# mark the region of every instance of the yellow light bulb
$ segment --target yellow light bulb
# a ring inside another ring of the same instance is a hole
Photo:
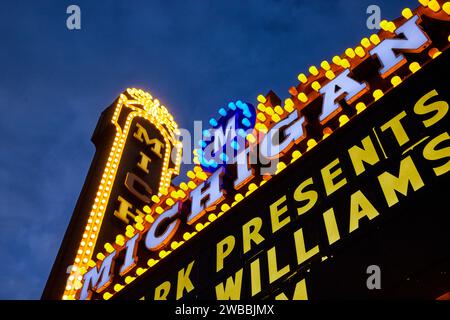
[[[371,44],[369,39],[367,38],[363,38],[361,41],[361,45],[365,48],[371,47],[370,46]]]
[[[298,80],[302,83],[305,84],[308,80],[305,74],[304,73],[300,73],[298,76]]]
[[[442,8],[447,15],[450,15],[450,1],[446,2],[445,2],[442,7]]]
[[[261,103],[265,103],[266,101],[266,99],[264,95],[260,94],[259,96],[258,94],[257,100]]]
[[[309,71],[312,75],[316,76],[320,73],[319,72],[316,66],[312,66],[308,69]]]
[[[371,35],[369,39],[370,39],[370,40],[374,45],[378,45],[380,43],[380,39],[377,34],[372,34],[374,35]]]
[[[345,53],[348,57],[352,59],[353,58],[355,57],[355,53],[353,49],[351,48],[347,48],[345,51]]]
[[[246,138],[250,143],[255,143],[256,141],[256,139],[253,134],[248,134]]]
[[[300,92],[302,93],[299,93],[297,97],[300,101],[304,103],[308,101],[308,97],[304,94],[306,93]]]
[[[394,87],[395,87],[401,83],[402,81],[400,77],[398,76],[394,76],[393,78],[392,76],[391,83]]]
[[[373,96],[375,100],[376,101],[380,99],[384,94],[382,90],[380,89],[378,89],[373,92]]]
[[[274,111],[272,107],[266,107],[266,111],[265,109],[266,114],[269,114],[267,115],[272,116],[274,113]]]
[[[333,71],[329,70],[325,73],[325,75],[327,78],[327,79],[331,80],[335,78],[335,75]]]
[[[430,0],[428,4],[428,8],[429,8],[434,12],[438,12],[440,10],[440,6],[438,2],[435,0]]]
[[[366,53],[364,49],[360,46],[359,46],[355,48],[355,52],[358,56],[362,58],[363,57],[364,57]]]
[[[266,116],[262,113],[258,113],[257,115],[257,119],[262,122],[266,121]]]
[[[317,92],[320,90],[321,86],[319,82],[318,81],[314,81],[311,85],[311,86],[313,89],[314,90]]]
[[[339,118],[339,126],[341,127],[345,125],[345,124],[349,122],[349,119],[347,115],[341,115]]]
[[[413,15],[413,14],[410,8],[404,8],[402,11],[402,16],[406,19],[410,19]]]
[[[275,113],[279,114],[277,115],[282,115],[284,112],[282,108],[280,107],[282,106],[277,105],[274,109]]]
[[[330,67],[329,63],[325,60],[321,62],[321,66],[325,71],[326,69],[326,71],[330,69]]]
[[[421,68],[420,64],[416,62],[412,62],[409,66],[410,71],[413,73],[417,72]]]
[[[366,105],[362,102],[358,102],[356,105],[357,114],[361,113],[362,111],[366,109]]]
[[[336,55],[336,57],[335,55],[332,59],[332,62],[337,65],[340,66],[341,60],[341,58],[340,57]]]

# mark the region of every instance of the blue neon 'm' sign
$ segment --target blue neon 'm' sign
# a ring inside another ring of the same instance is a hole
[[[252,132],[256,121],[256,111],[253,105],[239,100],[235,102],[230,102],[227,106],[219,109],[219,118],[212,118],[208,121],[212,128],[203,130],[202,135],[202,140],[198,141],[199,148],[197,153],[200,164],[203,169],[210,172],[214,171],[219,167],[234,163],[237,155],[244,149],[247,135]]]

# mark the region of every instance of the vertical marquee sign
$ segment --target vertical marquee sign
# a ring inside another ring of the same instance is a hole
[[[176,186],[169,181],[179,171],[181,152],[177,127],[167,110],[148,94],[140,90],[128,89],[102,116],[93,136],[97,151],[71,221],[43,295],[47,299],[311,299],[342,297],[415,297],[436,298],[450,289],[448,270],[450,266],[448,230],[450,223],[445,199],[450,191],[449,102],[448,83],[450,28],[450,2],[421,0],[416,10],[404,9],[399,19],[382,22],[380,32],[364,39],[355,47],[317,66],[310,66],[308,75],[299,74],[299,84],[289,89],[290,97],[283,101],[273,92],[258,96],[256,103],[237,101],[219,109],[219,117],[211,119],[194,153],[196,166],[187,173],[188,180]],[[383,264],[387,288],[375,294],[368,294],[363,273],[371,263]]]
[[[114,242],[118,234],[129,234],[129,229],[137,221],[141,223],[145,220],[145,211],[152,198],[167,194],[172,177],[179,173],[182,149],[177,137],[179,132],[177,125],[165,107],[148,93],[132,88],[125,91],[112,106],[103,113],[92,139],[97,147],[97,152],[71,222],[69,233],[72,225],[76,224],[78,238],[75,234],[67,234],[62,245],[68,249],[56,259],[64,261],[66,267],[61,270],[54,270],[51,277],[67,278],[63,296],[74,296],[81,284],[81,276],[92,264],[92,260],[101,256],[105,243]],[[83,227],[78,221],[82,216],[87,222]],[[124,241],[125,237],[117,237],[118,242]],[[79,238],[78,244],[73,243]]]

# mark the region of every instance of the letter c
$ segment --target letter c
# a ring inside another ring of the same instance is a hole
[[[179,211],[179,202],[173,206],[173,207],[166,211],[157,218],[152,225],[149,230],[146,236],[145,242],[146,248],[152,251],[156,251],[168,244],[177,230],[181,222],[179,218],[177,218],[168,225],[165,230],[161,235],[157,236],[156,233],[157,228],[159,227],[161,223],[177,215]]]

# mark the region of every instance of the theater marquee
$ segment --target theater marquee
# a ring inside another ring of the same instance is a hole
[[[299,74],[299,85],[289,89],[290,97],[283,101],[272,92],[258,96],[257,102],[234,101],[220,109],[194,150],[196,166],[187,173],[188,180],[175,187],[170,180],[180,172],[181,146],[178,128],[173,118],[158,100],[142,90],[128,89],[103,113],[92,138],[97,150],[71,221],[43,295],[45,299],[264,299],[383,298],[407,297],[435,299],[450,290],[450,261],[448,232],[450,225],[447,200],[450,189],[450,124],[448,84],[450,27],[450,5],[441,1],[421,1],[422,5],[416,10],[403,9],[402,17],[391,22],[383,21],[380,32],[362,40],[355,48],[309,69],[309,75]],[[369,291],[365,285],[366,267],[372,264],[383,266],[383,290]]]

